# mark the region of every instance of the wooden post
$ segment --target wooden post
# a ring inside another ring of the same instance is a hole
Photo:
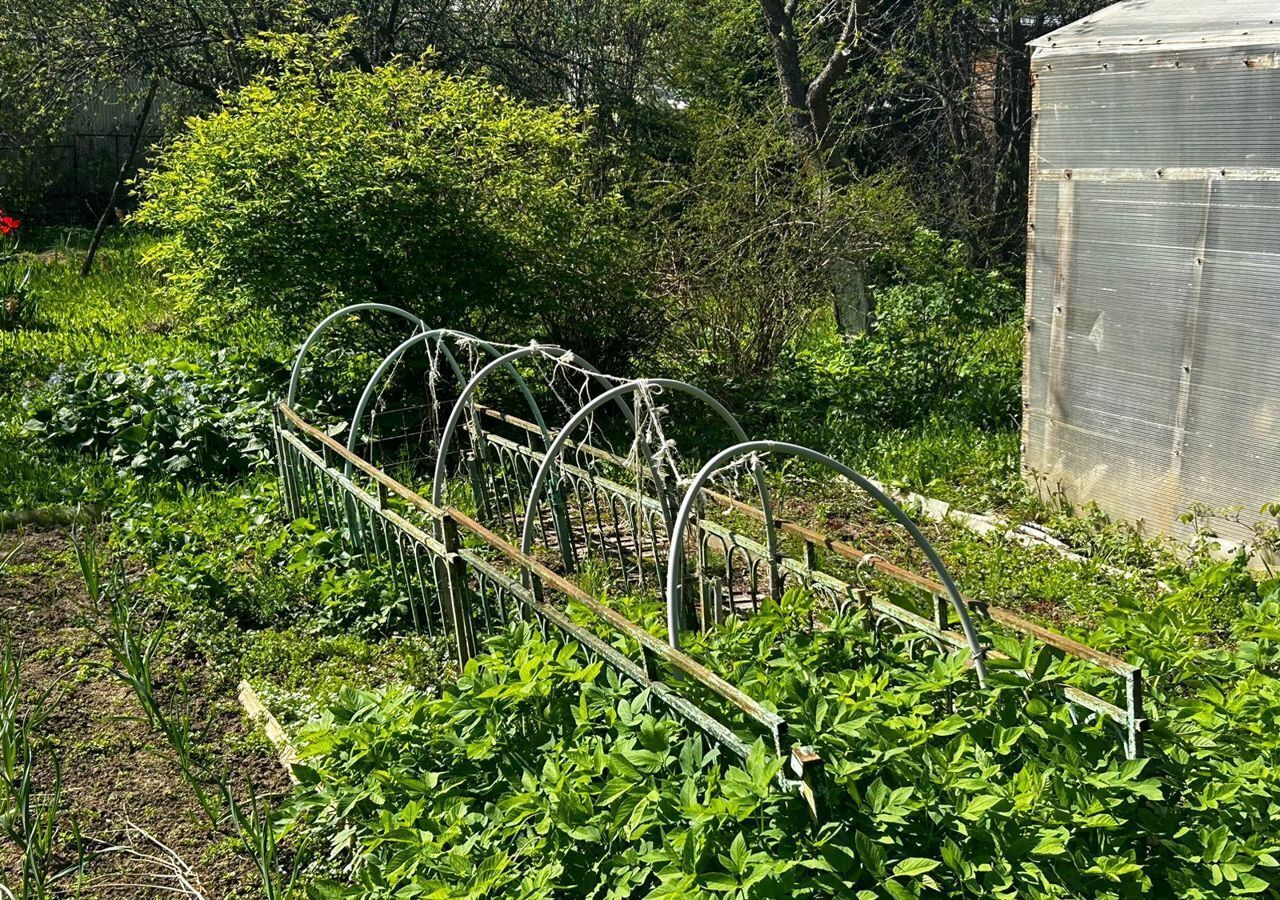
[[[805,566],[810,573],[818,571],[819,565],[816,546],[812,540],[805,539],[803,543],[804,561]]]
[[[128,154],[123,161],[105,206],[96,225],[80,274],[83,278],[89,275],[99,246],[106,229],[109,218],[114,209],[119,189],[132,168],[138,152],[143,131],[153,105],[159,82],[159,73],[153,69],[147,92],[132,135]]]
[[[445,627],[452,630],[457,661],[461,668],[475,655],[475,645],[470,612],[469,593],[466,581],[465,564],[457,552],[461,547],[456,522],[446,514],[441,520],[441,536],[446,555],[442,563],[445,575],[445,589],[441,591],[442,611],[445,616]]]
[[[793,774],[800,782],[799,792],[808,809],[811,821],[815,827],[821,824],[825,815],[825,764],[811,746],[792,746],[789,764]]]
[[[945,630],[949,628],[949,620],[950,598],[935,594],[933,597],[933,610],[935,623],[939,629]]]

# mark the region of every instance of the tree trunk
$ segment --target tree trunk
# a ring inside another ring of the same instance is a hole
[[[808,88],[801,66],[799,44],[795,32],[793,3],[780,0],[760,0],[777,72],[780,91],[795,138],[808,153],[817,149],[818,139],[809,105]]]
[[[115,208],[116,200],[123,182],[133,168],[140,145],[142,136],[157,92],[159,81],[159,73],[153,70],[147,92],[132,134],[128,152],[121,166],[105,206],[96,225],[80,274],[83,278],[89,275],[99,246],[104,235],[109,219]]]

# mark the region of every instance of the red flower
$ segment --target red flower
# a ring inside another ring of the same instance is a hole
[[[7,236],[18,230],[22,222],[17,218],[4,213],[0,210],[0,236]]]

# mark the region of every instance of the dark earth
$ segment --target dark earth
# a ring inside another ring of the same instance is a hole
[[[260,880],[233,827],[227,821],[213,827],[182,774],[170,745],[144,718],[132,689],[104,667],[109,657],[100,639],[87,627],[96,621],[66,529],[0,535],[0,560],[18,543],[21,549],[0,576],[0,641],[7,637],[21,658],[24,697],[28,700],[50,690],[52,712],[38,732],[41,791],[52,786],[55,759],[60,757],[63,788],[61,858],[53,870],[71,869],[55,886],[56,894],[85,898],[144,898],[203,897],[209,900],[263,896]],[[169,657],[157,664],[156,691],[167,702],[185,707],[196,726],[198,745],[235,786],[252,780],[259,798],[279,797],[289,789],[288,779],[265,739],[250,725],[236,700],[236,676],[212,671],[205,660]],[[20,852],[8,838],[0,836],[0,884],[21,898]],[[80,873],[73,827],[79,829],[85,862]]]

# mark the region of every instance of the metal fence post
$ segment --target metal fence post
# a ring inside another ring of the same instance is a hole
[[[489,498],[477,453],[473,451],[465,455],[465,464],[471,484],[473,495],[476,502],[476,508],[483,520],[492,522],[494,517],[490,508]]]
[[[280,490],[286,512],[291,520],[299,518],[297,498],[295,498],[289,468],[289,461],[286,455],[286,445],[281,436],[283,425],[282,417],[278,408],[273,408],[272,414],[273,422],[273,436],[275,447]]]

